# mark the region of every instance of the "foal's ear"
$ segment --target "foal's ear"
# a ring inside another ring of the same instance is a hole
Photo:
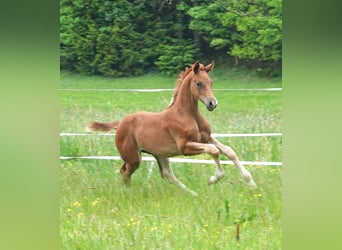
[[[192,67],[192,69],[195,74],[199,72],[200,66],[200,62],[198,61],[196,61]]]
[[[207,72],[212,71],[214,67],[215,62],[213,59],[212,63],[204,67],[204,70]]]

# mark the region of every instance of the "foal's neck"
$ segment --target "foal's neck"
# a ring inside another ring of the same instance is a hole
[[[175,101],[175,107],[176,107],[183,112],[185,112],[193,116],[197,120],[199,114],[198,107],[198,99],[194,98],[191,92],[191,85],[190,87],[191,81],[192,80],[187,77],[179,88],[177,97]]]

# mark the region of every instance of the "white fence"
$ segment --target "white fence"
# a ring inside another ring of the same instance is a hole
[[[70,89],[64,88],[59,91],[92,91],[115,92],[157,92],[174,91],[174,89]],[[212,135],[217,138],[221,137],[267,137],[282,136],[282,133],[261,133],[239,134],[217,134],[213,133]],[[60,156],[60,160],[75,159],[88,159],[111,160],[121,160],[120,156]],[[215,162],[212,160],[189,159],[185,158],[170,158],[170,162],[183,163],[213,164]],[[215,91],[282,91],[282,88],[244,88],[236,89],[226,88],[224,89],[212,89]],[[98,134],[100,133],[60,133],[60,137],[71,136],[114,136],[114,134],[112,133]],[[283,162],[263,162],[245,161],[240,162],[245,165],[270,166],[281,166]],[[155,159],[152,157],[142,157],[142,161],[148,161],[155,162]],[[219,161],[223,164],[233,165],[234,163],[231,161]]]
[[[215,137],[271,137],[275,136],[279,137],[282,136],[282,133],[253,133],[249,134],[211,134]],[[120,156],[60,156],[60,160],[77,159],[87,159],[108,160],[121,160]],[[170,162],[179,163],[186,163],[207,164],[214,164],[213,160],[192,159],[184,158],[170,158]],[[71,136],[114,136],[114,133],[106,133],[102,134],[96,133],[60,133],[60,137]],[[264,166],[282,166],[282,162],[264,162],[244,161],[240,162],[245,165]],[[142,157],[142,161],[146,161],[155,162],[155,158],[151,157]],[[226,165],[234,165],[233,161],[220,161],[221,164]]]
[[[103,88],[95,89],[79,89],[73,88],[67,89],[69,88],[62,88],[64,89],[60,89],[60,91],[89,91],[108,92],[148,92],[146,93],[155,92],[165,92],[174,91],[174,89],[107,89]],[[282,88],[236,88],[237,89],[231,88],[225,88],[221,89],[213,89],[213,91],[282,91]]]

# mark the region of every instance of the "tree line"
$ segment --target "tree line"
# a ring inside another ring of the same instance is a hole
[[[179,71],[196,60],[217,60],[237,66],[244,66],[254,68],[268,75],[277,76],[281,74],[282,44],[282,7],[281,0],[173,0],[60,0],[60,61],[61,69],[75,72],[108,76],[119,76],[138,75],[150,70],[156,70],[167,73],[173,73]]]

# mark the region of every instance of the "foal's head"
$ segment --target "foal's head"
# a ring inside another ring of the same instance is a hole
[[[209,111],[213,111],[216,107],[217,105],[217,101],[213,94],[212,89],[212,81],[208,74],[208,72],[212,70],[214,67],[214,62],[206,66],[203,65],[198,62],[197,62],[192,65],[192,70],[193,74],[190,81],[191,87],[191,92],[194,97],[204,103]]]

